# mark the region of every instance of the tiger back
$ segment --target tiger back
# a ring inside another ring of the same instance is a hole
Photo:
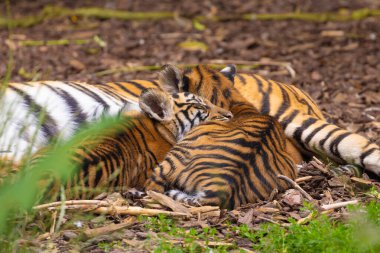
[[[234,118],[228,122],[221,122],[211,121],[203,124],[191,130],[184,139],[177,143],[160,164],[155,168],[153,173],[146,185],[146,190],[153,190],[166,193],[175,199],[187,202],[191,204],[214,205],[231,209],[247,203],[251,203],[267,199],[274,189],[284,190],[289,187],[287,183],[277,178],[279,174],[295,179],[297,172],[295,164],[291,156],[287,151],[288,141],[279,123],[273,117],[261,115],[254,106],[247,101],[233,86],[229,91],[232,99],[231,108]]]
[[[78,169],[66,184],[66,194],[68,198],[87,198],[104,191],[117,191],[122,192],[131,187],[143,186],[146,180],[150,176],[152,168],[163,159],[172,146],[178,141],[192,128],[200,123],[210,119],[227,120],[233,116],[230,112],[216,106],[198,96],[188,93],[177,93],[170,95],[156,89],[146,89],[140,96],[139,104],[144,114],[127,117],[119,123],[106,130],[97,136],[87,138],[76,151],[73,158],[78,164]],[[50,186],[48,193],[56,193],[59,188],[59,181],[55,181]]]
[[[138,109],[138,98],[144,88],[154,88],[172,91],[173,87],[182,92],[190,92],[205,97],[215,104],[228,110],[230,105],[228,86],[214,86],[220,82],[219,74],[201,65],[183,72],[172,66],[168,65],[164,70],[177,78],[171,84],[165,80],[136,80],[120,82],[90,84],[78,82],[63,82],[57,81],[14,83],[9,84],[4,95],[0,100],[1,111],[0,116],[1,129],[0,138],[0,160],[10,160],[18,162],[30,152],[32,154],[49,143],[54,139],[67,139],[75,133],[82,124],[95,122],[104,115],[112,115]],[[279,121],[285,131],[285,135],[290,139],[295,146],[290,149],[295,158],[300,156],[300,152],[329,158],[340,163],[354,164],[380,175],[380,147],[362,136],[348,131],[326,121],[318,107],[308,94],[292,85],[285,84],[266,79],[257,75],[238,74],[232,79],[240,93],[264,115],[271,115]],[[44,114],[44,120],[41,119],[41,113]]]

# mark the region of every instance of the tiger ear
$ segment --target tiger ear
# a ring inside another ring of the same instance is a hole
[[[171,94],[176,93],[183,92],[183,75],[181,71],[181,70],[174,66],[169,64],[162,66],[162,69],[159,74],[159,81],[161,85],[165,91]]]
[[[172,97],[168,94],[164,92],[157,89],[150,88],[142,91],[139,100],[139,105],[142,111],[146,113],[149,117],[155,119],[159,121],[167,121],[171,120],[174,114],[173,110],[174,102]]]
[[[234,65],[228,65],[227,67],[223,68],[220,72],[230,80],[230,81],[234,82],[234,78],[236,74],[236,66]]]

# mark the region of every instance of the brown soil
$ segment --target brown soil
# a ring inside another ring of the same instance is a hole
[[[375,0],[333,1],[326,0],[320,1],[273,0],[263,1],[206,1],[200,0],[172,1],[168,0],[160,1],[149,0],[137,1],[118,0],[98,1],[12,1],[11,8],[12,15],[16,17],[35,14],[47,4],[51,4],[71,8],[94,6],[132,11],[177,11],[178,17],[173,20],[151,21],[124,21],[113,19],[104,20],[74,16],[44,21],[40,24],[27,28],[0,29],[0,56],[3,62],[0,66],[0,76],[4,76],[10,47],[14,49],[14,66],[10,80],[21,81],[34,79],[77,80],[92,82],[119,81],[138,78],[145,79],[156,77],[156,72],[148,71],[117,73],[101,76],[95,74],[100,71],[126,66],[154,65],[158,66],[168,63],[182,64],[197,63],[207,63],[216,59],[227,60],[231,62],[264,60],[289,62],[297,75],[292,78],[286,70],[280,67],[261,66],[252,70],[239,70],[243,72],[258,73],[276,80],[295,84],[310,93],[325,113],[334,123],[360,133],[380,144],[380,18],[368,18],[361,21],[336,22],[274,21],[204,21],[205,31],[195,30],[189,18],[198,15],[260,13],[278,13],[299,11],[306,12],[338,11],[343,8],[353,10],[360,8],[380,8],[380,2]],[[217,228],[222,237],[225,229],[220,223],[225,217],[236,223],[245,223],[253,227],[263,221],[281,223],[289,217],[299,220],[309,215],[300,209],[298,192],[292,192],[287,196],[279,195],[275,201],[247,206],[235,211],[224,213],[221,218],[203,221]],[[330,175],[310,169],[311,164],[301,176],[312,175],[312,179],[300,184],[315,199],[319,201],[316,205],[362,197],[356,194],[357,183],[347,187],[347,181],[353,180],[346,176],[343,183]],[[91,41],[85,45],[31,46],[19,46],[20,42],[27,40],[57,40],[60,39],[83,39]],[[138,241],[145,238],[143,225],[139,224],[123,232],[122,238]],[[198,40],[209,46],[207,51],[191,51],[182,49],[178,44],[187,40]],[[71,238],[56,237],[59,246],[64,247]],[[249,242],[240,239],[236,241],[240,247],[249,247]],[[93,39],[94,35],[107,44],[104,48]],[[339,218],[344,208],[330,215]],[[0,9],[5,16],[5,5],[1,2]],[[100,252],[93,248],[90,241],[89,251]],[[258,211],[258,206],[271,208]]]
[[[231,21],[219,22],[205,21],[206,30],[202,31],[195,30],[190,20],[182,17],[192,17],[196,15],[258,13],[278,13],[299,10],[304,12],[337,11],[343,8],[352,10],[365,7],[372,8],[380,8],[380,2],[376,1],[335,1],[282,1],[278,0],[253,2],[229,1],[155,1],[151,0],[139,1],[17,1],[10,6],[13,17],[37,14],[47,3],[72,8],[94,6],[132,11],[176,11],[179,17],[174,20],[150,21],[139,21],[103,20],[75,17],[48,20],[33,27],[12,29],[11,39],[16,43],[25,40],[91,39],[96,35],[107,44],[103,48],[93,41],[84,45],[46,46],[18,46],[14,53],[14,67],[11,80],[18,81],[37,79],[100,81],[118,81],[136,78],[151,78],[157,76],[155,71],[143,72],[119,73],[103,76],[95,76],[100,71],[125,66],[155,65],[159,66],[168,63],[206,63],[216,59],[222,59],[232,61],[255,61],[266,58],[275,61],[289,62],[297,75],[293,79],[284,69],[276,67],[263,67],[245,72],[255,72],[277,80],[292,83],[303,88],[315,98],[322,109],[332,121],[351,130],[359,132],[380,144],[380,122],[380,25],[379,18],[368,18],[362,21],[340,22],[272,21]],[[206,52],[185,50],[179,47],[178,43],[191,39],[203,42],[209,47]],[[10,35],[7,29],[0,29],[1,42],[0,55],[4,62],[7,58],[9,48],[5,42]],[[0,76],[4,74],[6,64],[1,64],[0,69]],[[1,9],[5,16],[5,5],[1,4]]]

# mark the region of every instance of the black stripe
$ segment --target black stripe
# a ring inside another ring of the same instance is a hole
[[[125,92],[128,93],[137,98],[139,97],[139,95],[126,88],[124,84],[122,84],[119,82],[114,82],[115,85]],[[146,88],[140,88],[140,90],[144,90]]]
[[[212,95],[210,101],[211,103],[217,105],[218,100],[216,99],[218,98],[217,89],[215,86],[212,91]]]
[[[189,86],[190,80],[187,76],[183,76],[183,81],[182,79],[183,83],[183,91],[187,91],[188,93],[189,89]]]
[[[365,152],[361,154],[360,158],[360,162],[363,167],[365,167],[364,164],[364,159],[368,156],[372,154],[374,152],[378,150],[378,148],[372,148],[370,149]]]
[[[110,86],[113,83],[107,83],[105,84],[96,84],[92,85],[94,86],[106,94],[114,98],[116,98],[123,102],[124,103],[128,103],[131,101],[126,100],[125,97],[121,96],[117,91]]]
[[[224,98],[229,99],[231,96],[231,92],[229,88],[225,88],[227,89],[224,89],[223,94]]]
[[[323,147],[325,143],[331,136],[331,135],[340,130],[339,128],[336,128],[332,130],[326,135],[326,137],[319,142],[321,143],[319,143],[322,148],[323,148]]]
[[[199,94],[201,87],[202,89],[203,83],[203,74],[201,72],[199,65],[195,67],[195,69],[199,75],[199,81],[195,90],[195,94],[202,95],[200,94]]]
[[[300,103],[307,107],[308,109],[308,114],[311,115],[316,115],[316,112],[315,112],[313,107],[309,105],[311,104],[303,98],[300,97],[296,90],[301,90],[292,85],[283,84],[285,88],[286,86],[290,92],[294,94],[295,99]]]
[[[125,83],[131,84],[135,87],[142,91],[143,90],[147,88],[143,85],[135,81],[129,81]],[[123,85],[124,84],[119,83],[122,87]]]
[[[247,84],[247,82],[245,78],[246,77],[241,76],[243,75],[237,74],[234,76],[237,77],[242,84],[245,85]]]
[[[350,132],[346,132],[346,133],[341,134],[334,140],[330,143],[330,149],[331,153],[338,157],[339,158],[343,160],[338,149],[338,146],[341,141],[348,136],[352,134]]]
[[[101,104],[105,111],[109,110],[109,108],[110,106],[97,94],[86,87],[81,85],[80,83],[72,82],[71,82],[66,83],[66,84],[83,93],[95,100],[97,103]]]
[[[155,88],[161,89],[161,87],[157,81],[153,80],[149,80],[149,82],[155,86],[157,87]]]
[[[274,116],[277,119],[279,119],[282,114],[289,108],[290,104],[290,99],[288,94],[281,85],[280,83],[276,82],[273,83],[277,84],[277,85],[281,92],[283,101],[282,102],[281,106]]]
[[[261,114],[268,115],[270,111],[270,94],[272,91],[272,87],[270,84],[267,91],[264,91],[263,89],[263,85],[262,81],[258,78],[256,76],[252,75],[252,76],[258,84],[258,88],[263,97],[262,99],[261,106],[260,110]]]
[[[324,124],[319,127],[315,129],[305,138],[304,143],[309,144],[309,143],[314,136],[320,131],[326,127],[330,125],[331,124],[326,123]]]
[[[295,117],[299,114],[299,110],[293,110],[293,111],[290,115],[280,122],[284,129],[287,129],[285,128],[289,125],[288,124],[292,122]]]
[[[303,149],[308,149],[308,146],[307,148],[302,140],[302,134],[310,125],[314,124],[317,120],[316,118],[309,118],[303,122],[301,126],[296,129],[293,135],[293,138],[301,145]]]
[[[69,107],[71,115],[74,117],[74,121],[77,125],[78,126],[82,125],[83,123],[87,121],[87,116],[83,111],[76,99],[63,89],[57,87],[53,87],[46,83],[43,84],[63,99],[67,106]]]
[[[32,97],[25,92],[19,89],[12,86],[9,86],[10,89],[14,91],[18,94],[23,97],[25,105],[29,109],[27,110],[31,110],[36,120],[40,122],[41,126],[41,129],[45,137],[50,141],[53,137],[57,135],[59,131],[56,123],[52,117],[46,112],[44,108],[37,104],[32,98]]]

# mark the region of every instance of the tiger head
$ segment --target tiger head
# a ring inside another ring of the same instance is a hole
[[[210,101],[199,96],[188,92],[173,93],[171,94],[153,88],[149,88],[142,92],[139,99],[139,105],[142,111],[151,119],[159,121],[169,129],[175,136],[177,141],[181,140],[186,133],[193,127],[205,121],[213,119],[222,121],[226,121],[232,118],[232,113],[211,103]]]
[[[159,75],[159,79],[160,83],[165,90],[170,93],[179,92],[188,92],[196,94],[211,101],[211,103],[228,110],[231,108],[232,101],[237,101],[241,99],[240,94],[233,86],[233,82],[236,72],[236,68],[234,65],[230,65],[220,71],[220,72],[212,69],[204,65],[199,65],[190,69],[183,71],[172,65],[165,65]]]

